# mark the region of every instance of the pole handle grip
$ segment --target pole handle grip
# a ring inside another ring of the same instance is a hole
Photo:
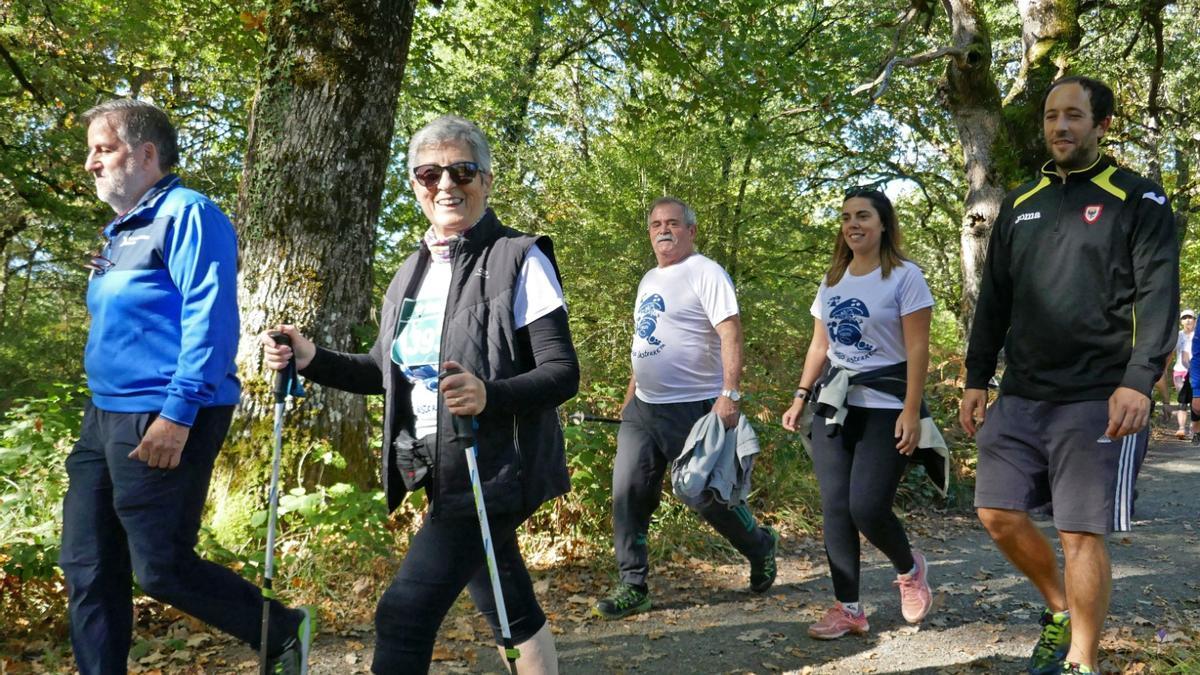
[[[289,386],[295,376],[295,364],[294,354],[284,369],[276,371],[274,381],[274,385],[273,389],[276,403],[281,403],[285,401],[289,391]],[[273,331],[268,334],[277,346],[291,346],[291,339],[287,334],[277,331]]]
[[[472,416],[468,416],[452,415],[454,432],[456,437],[469,440],[473,438],[474,430],[474,421]],[[462,373],[462,369],[451,367],[444,370],[439,373],[439,380],[443,377]]]

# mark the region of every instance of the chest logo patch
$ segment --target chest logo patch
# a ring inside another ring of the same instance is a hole
[[[1103,205],[1087,205],[1083,212],[1083,217],[1086,223],[1093,224],[1100,218],[1103,209]]]
[[[144,235],[129,235],[122,237],[119,247],[133,246],[142,241],[148,241],[151,236],[142,234]]]
[[[1040,219],[1042,215],[1040,211],[1036,211],[1019,214],[1015,219],[1014,223],[1018,223],[1022,222]]]

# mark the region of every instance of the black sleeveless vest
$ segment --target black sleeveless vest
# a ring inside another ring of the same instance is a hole
[[[550,238],[525,234],[502,225],[489,208],[480,222],[454,242],[453,268],[441,340],[440,361],[453,360],[484,381],[502,380],[535,368],[528,340],[520,340],[514,327],[513,302],[519,274],[529,249],[536,244],[549,259],[561,281]],[[489,513],[533,512],[540,504],[570,490],[563,439],[556,408],[522,410],[514,415],[484,410],[476,419],[475,439],[481,484]],[[432,518],[474,516],[474,504],[464,451],[473,439],[456,435],[452,415],[439,403],[436,460],[427,488]],[[392,442],[402,427],[412,433],[415,420],[411,405],[411,385],[390,358],[384,375],[385,398],[383,478],[390,511],[400,504],[405,494],[404,484],[393,461]],[[390,283],[383,306],[378,345],[391,347],[403,299],[415,297],[431,259],[425,243],[403,263]]]

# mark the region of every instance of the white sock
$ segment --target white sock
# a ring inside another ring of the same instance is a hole
[[[853,615],[858,616],[862,614],[863,612],[860,602],[850,602],[846,603],[842,603],[842,606]]]

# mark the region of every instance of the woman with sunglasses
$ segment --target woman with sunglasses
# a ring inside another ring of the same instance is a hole
[[[383,480],[390,510],[399,505],[407,491],[425,488],[429,508],[394,579],[377,604],[374,673],[424,673],[428,669],[438,628],[464,586],[499,638],[500,630],[463,448],[475,441],[481,482],[512,639],[521,654],[516,666],[522,674],[557,672],[555,644],[518,547],[516,530],[540,505],[570,489],[556,407],[576,395],[580,371],[569,333],[560,277],[549,238],[524,234],[503,226],[486,203],[493,183],[488,142],[473,122],[444,115],[414,134],[408,152],[412,189],[430,226],[415,251],[404,261],[385,294],[378,339],[369,354],[345,354],[319,348],[289,325],[279,328],[291,337],[292,347],[276,346],[268,336],[261,337],[268,365],[280,370],[294,354],[300,374],[318,383],[357,393],[385,395]],[[456,433],[456,419],[474,419],[474,433]]]
[[[898,573],[902,614],[909,623],[920,623],[932,605],[925,558],[911,547],[904,529],[892,509],[899,481],[921,438],[922,391],[927,371],[929,334],[933,299],[920,269],[902,255],[899,224],[891,201],[879,190],[858,188],[846,194],[840,216],[841,222],[831,263],[810,310],[815,322],[799,385],[790,408],[783,414],[783,428],[796,432],[810,399],[815,399],[811,430],[811,453],[822,501],[824,538],[836,602],[807,632],[816,639],[835,639],[848,633],[865,634],[870,627],[859,598],[860,533],[887,556]]]

